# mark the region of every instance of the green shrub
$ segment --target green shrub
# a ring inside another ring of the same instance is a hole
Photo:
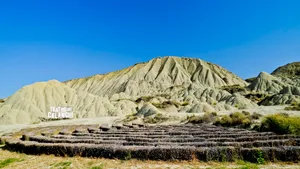
[[[217,112],[212,112],[211,114],[216,117],[217,116]]]
[[[215,125],[219,125],[227,127],[232,126],[232,118],[227,115],[223,115],[222,117],[217,119],[214,123]]]
[[[178,106],[175,102],[169,101],[165,101],[161,103],[153,103],[151,104],[157,108],[166,108],[171,105],[175,105],[177,107]]]
[[[139,117],[135,116],[137,115],[137,113],[134,113],[127,115],[123,121],[125,122],[129,122],[137,119]]]
[[[187,101],[185,101],[181,103],[181,106],[185,106],[189,105],[189,102]]]
[[[249,128],[251,125],[252,121],[250,117],[251,116],[246,116],[245,114],[238,112],[234,112],[236,113],[233,113],[228,116],[229,115],[224,115],[220,118],[219,118],[213,123],[216,125],[220,125],[225,127],[229,127],[238,126],[245,128]]]
[[[239,85],[232,85],[230,86],[225,86],[221,87],[222,90],[226,90],[228,92],[232,94],[234,93],[241,92],[245,92],[246,90],[246,88]]]
[[[257,160],[257,163],[260,164],[265,164],[265,161],[263,157],[263,152],[261,150],[257,150],[257,158],[256,156]]]
[[[182,102],[182,103],[175,101],[165,101],[161,103],[153,103],[151,104],[157,108],[166,108],[171,105],[173,105],[177,108],[179,108],[181,106],[185,106],[189,105],[189,102],[187,101]]]
[[[194,115],[187,117],[187,121],[190,123],[195,123],[193,124],[202,123],[210,123],[214,122],[217,116],[217,113],[215,112],[211,113],[206,113],[202,116],[196,116]]]
[[[242,111],[243,114],[247,116],[251,115],[250,114],[250,112],[244,111]]]
[[[300,111],[300,104],[292,104],[291,106],[284,108],[284,110],[295,111]]]
[[[153,117],[148,117],[143,119],[144,122],[147,123],[154,124],[163,122],[168,120],[168,118],[163,116],[163,115],[159,113],[157,114]]]
[[[300,111],[300,103],[292,102],[294,103],[290,103],[292,104],[284,109],[286,110],[291,111]]]
[[[126,152],[124,158],[123,156],[122,160],[129,160],[133,157],[131,157],[131,152]]]
[[[277,114],[273,115],[270,115],[265,117],[262,122],[260,128],[259,126],[258,130],[263,131],[270,131],[274,132],[278,134],[291,134],[300,135],[300,117],[290,117],[283,114]]]
[[[250,93],[244,96],[248,99],[249,99],[254,102],[259,103],[261,102],[269,96],[269,95],[262,93]]]

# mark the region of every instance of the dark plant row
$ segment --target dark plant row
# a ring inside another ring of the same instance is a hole
[[[79,144],[53,144],[39,143],[24,141],[23,142],[11,140],[7,140],[5,149],[31,154],[52,154],[62,156],[72,156],[95,157],[126,159],[133,158],[147,160],[190,160],[197,159],[201,161],[233,161],[239,159],[252,162],[257,162],[261,158],[267,161],[300,161],[300,146],[279,147],[281,148],[272,147],[252,148],[217,147],[197,148],[186,146],[187,147],[169,146],[162,146],[158,147],[148,146],[120,146]]]
[[[124,146],[128,145],[151,146],[167,145],[170,144],[180,146],[188,146],[203,147],[222,146],[247,147],[267,147],[290,146],[300,146],[300,139],[292,139],[270,140],[260,140],[244,142],[237,142],[233,140],[224,140],[216,139],[212,140],[194,139],[162,139],[158,140],[141,138],[129,139],[130,138],[124,139],[109,140],[95,139],[88,138],[82,139],[72,139],[50,138],[42,136],[37,136],[23,135],[22,140],[29,141],[33,141],[41,143],[70,143],[74,144],[77,143],[100,144],[109,144],[124,145]]]

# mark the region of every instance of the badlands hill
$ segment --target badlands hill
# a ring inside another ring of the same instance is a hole
[[[0,124],[8,124],[31,123],[39,122],[42,117],[46,117],[49,110],[50,106],[72,106],[76,118],[81,118],[107,116],[118,116],[136,113],[142,116],[150,116],[157,113],[175,114],[179,112],[194,113],[221,111],[234,111],[238,109],[255,107],[259,104],[266,105],[283,104],[287,104],[299,98],[299,91],[300,83],[299,78],[293,76],[293,79],[262,73],[249,84],[245,81],[234,74],[217,65],[197,59],[174,57],[163,57],[161,58],[156,58],[145,63],[141,63],[122,70],[101,75],[95,75],[90,77],[75,79],[64,82],[53,80],[46,82],[40,82],[30,85],[24,87],[8,98],[4,99],[0,102]],[[238,90],[234,90],[237,86]]]
[[[286,65],[282,66],[278,68],[273,72],[272,71],[272,75],[278,76],[289,77],[295,77],[300,76],[300,62],[292,62],[294,63],[290,63]]]
[[[254,78],[248,88],[250,90],[254,93],[258,93],[264,95],[259,103],[261,105],[275,105],[290,104],[294,102],[299,102],[300,98],[300,62],[294,62],[296,63],[291,63],[280,67],[270,74],[265,72],[261,72],[258,77]]]

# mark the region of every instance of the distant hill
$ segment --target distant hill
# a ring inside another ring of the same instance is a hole
[[[293,62],[278,68],[270,74],[264,72],[260,73],[258,77],[246,80],[252,83],[247,87],[252,91],[258,93],[263,93],[267,95],[259,104],[264,105],[275,105],[290,104],[294,102],[300,102],[300,62]]]
[[[277,76],[292,77],[296,77],[294,76],[300,77],[300,62],[292,62],[294,63],[290,63],[285,65],[278,68],[273,72],[270,74]]]

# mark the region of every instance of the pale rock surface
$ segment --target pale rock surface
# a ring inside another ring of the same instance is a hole
[[[278,93],[282,90],[285,84],[281,82],[281,80],[280,79],[265,72],[261,72],[257,78],[248,86],[249,89],[255,92],[268,93],[274,93],[272,94]]]
[[[248,86],[246,82],[232,73],[217,65],[198,59],[174,57],[164,57],[152,59],[149,62],[137,64],[128,68],[102,75],[96,75],[85,78],[74,79],[62,83],[55,80],[35,83],[24,87],[5,100],[5,102],[0,104],[0,124],[6,124],[35,123],[39,121],[41,117],[46,117],[51,106],[72,106],[75,118],[86,118],[108,116],[120,116],[137,113],[148,116],[149,114],[160,113],[195,112],[210,112],[222,110],[233,110],[243,107],[251,108],[257,105],[244,97],[240,95],[232,94],[220,89],[223,86],[233,85]],[[165,102],[170,102],[175,104],[162,109],[154,106],[150,103],[162,103]],[[145,96],[152,98],[149,100],[142,100],[137,103],[137,99]]]

